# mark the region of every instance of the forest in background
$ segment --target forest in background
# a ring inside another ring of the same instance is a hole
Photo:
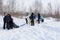
[[[29,1],[26,0],[26,1],[22,1],[20,0],[21,3],[19,5],[21,5],[21,6],[19,6],[22,9],[18,10],[18,6],[17,5],[18,5],[17,3],[17,1],[14,0],[7,0],[5,1],[5,0],[0,0],[0,13],[1,15],[4,15],[4,12],[9,13],[13,16],[19,17],[19,16],[27,16],[29,15],[33,12],[37,15],[38,12],[45,17],[54,17],[54,18],[58,18],[59,19],[60,18],[60,5],[59,5],[60,4],[59,2],[60,2],[59,0],[56,1],[56,0],[49,0],[49,1],[45,1],[45,2],[43,2],[44,0],[35,0],[32,3],[30,3],[30,5],[27,2]],[[25,6],[26,4],[27,3],[27,7]],[[17,7],[16,6],[17,6]]]

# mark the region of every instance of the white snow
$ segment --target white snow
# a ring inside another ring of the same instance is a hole
[[[54,18],[48,18],[50,19],[46,18],[45,17],[45,22],[39,24],[35,23],[35,26],[31,26],[28,24],[25,24],[25,20],[26,19],[15,18],[13,17],[15,23],[21,27],[17,28],[16,28],[9,30],[4,30],[3,27],[3,16],[0,16],[0,40],[60,40],[60,22],[58,22],[54,20],[52,19]],[[24,24],[26,25],[22,26],[20,25]]]

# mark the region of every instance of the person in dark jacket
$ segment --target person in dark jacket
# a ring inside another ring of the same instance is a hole
[[[13,29],[13,19],[10,14],[8,14],[9,20],[7,28],[12,29]]]
[[[28,20],[29,19],[25,18],[26,22],[26,24],[28,24]]]
[[[39,24],[41,22],[39,21],[44,22],[43,16],[41,16],[38,12],[38,20],[37,20]]]
[[[35,16],[33,12],[30,17],[29,17],[31,21],[31,26],[34,26],[34,22]]]
[[[10,18],[9,22],[10,26],[11,29],[15,28],[19,28],[19,26],[14,23],[13,20],[13,19],[10,14],[8,14]]]
[[[20,27],[16,25],[13,21],[13,19],[10,14],[8,14],[9,18],[10,18],[9,23],[8,23],[10,27],[8,28],[12,29],[14,28],[18,28]]]
[[[7,28],[8,24],[8,23],[10,19],[8,15],[5,15],[3,19],[4,22],[3,29]],[[5,14],[5,13],[4,12],[4,14]]]
[[[13,22],[13,20],[10,14],[6,14],[8,15],[4,16],[3,20],[4,22],[3,29],[7,28],[9,31],[9,29],[13,29],[13,26],[15,28],[19,27]]]
[[[37,20],[39,24],[40,22],[41,16],[38,12],[38,20]]]

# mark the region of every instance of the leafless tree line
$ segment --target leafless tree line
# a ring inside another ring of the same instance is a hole
[[[55,11],[54,10],[52,10],[52,3],[50,2],[48,3],[48,6],[47,9],[48,9],[48,12],[46,10],[43,9],[43,5],[42,2],[41,2],[42,0],[35,0],[35,3],[33,4],[33,6],[35,8],[34,11],[33,11],[36,15],[38,11],[41,15],[43,15],[44,17],[55,17],[55,18],[60,18],[60,9],[59,9],[60,7],[58,6]],[[4,12],[13,13],[12,15],[18,16],[17,15],[23,15],[23,12],[20,11],[20,12],[17,11],[17,12],[15,12],[15,0],[8,0],[8,5],[5,6],[3,5],[3,1],[2,0],[0,0],[0,14],[3,14]],[[29,9],[29,12],[28,13],[31,13],[33,8],[30,7]],[[27,11],[26,14],[24,14],[24,15],[27,15]],[[53,11],[54,11],[54,12]]]
[[[35,5],[37,5],[37,8],[38,12],[41,12],[39,13],[45,17],[49,17],[58,18],[59,20],[60,16],[60,6],[58,4],[57,7],[54,7],[57,9],[53,10],[52,5],[52,3],[50,2],[46,5],[48,5],[47,9],[49,10],[45,11],[47,10],[43,10],[42,4],[43,5],[41,2],[41,0],[40,1],[39,3],[39,1],[35,1]],[[39,9],[39,7],[40,7],[40,8]]]

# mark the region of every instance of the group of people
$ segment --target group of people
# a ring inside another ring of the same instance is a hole
[[[3,17],[4,24],[3,25],[3,29],[6,29],[7,28],[8,30],[11,29],[20,27],[16,25],[13,21],[13,19],[10,14],[8,14],[4,13],[4,19]]]
[[[32,12],[30,16],[29,17],[31,25],[32,26],[34,26],[35,23],[34,22],[35,18],[36,20],[36,15]],[[41,22],[39,21],[44,22],[43,16],[41,16],[39,12],[38,14],[37,12],[38,16],[37,19],[38,17],[37,22],[39,23]],[[25,18],[26,22],[26,24],[28,24],[28,20],[29,19]]]
[[[7,30],[15,28],[19,28],[20,27],[16,25],[13,21],[13,19],[10,14],[8,14],[4,13],[4,19],[3,17],[4,24],[3,25],[3,29],[7,29],[5,28],[9,29]],[[31,15],[29,17],[31,24],[31,26],[34,26],[35,23],[34,22],[35,18],[36,20],[36,15],[33,13],[31,13]],[[37,19],[38,17],[37,22],[40,23],[40,21],[44,22],[44,20],[40,14],[38,12],[38,15]],[[28,20],[29,19],[25,18],[26,22],[26,24],[28,24]]]

